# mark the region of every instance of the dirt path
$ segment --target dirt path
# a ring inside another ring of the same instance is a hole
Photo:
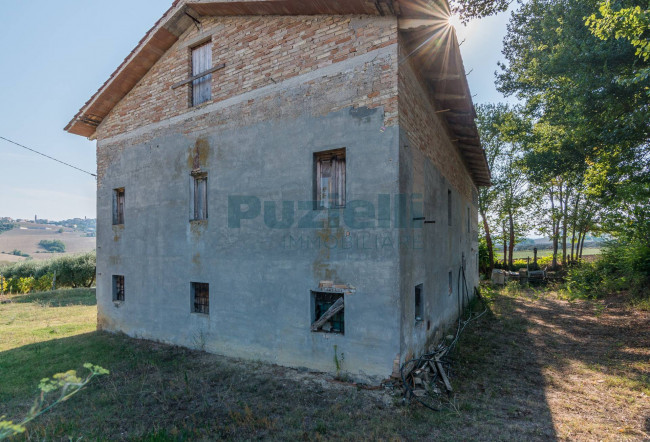
[[[514,418],[529,416],[531,425],[536,428],[540,438],[567,440],[650,440],[650,314],[629,309],[622,298],[612,298],[597,302],[568,302],[560,299],[552,293],[545,294],[531,292],[496,296],[492,308],[499,320],[487,326],[486,332],[491,335],[500,354],[496,356],[494,364],[506,381],[497,381],[497,386],[512,390],[504,398],[511,397],[508,414]],[[474,381],[467,379],[471,383],[463,385],[463,390],[471,389]],[[496,402],[505,406],[502,395]],[[482,332],[474,330],[473,335],[478,336]]]

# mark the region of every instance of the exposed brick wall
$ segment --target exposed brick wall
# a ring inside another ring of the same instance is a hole
[[[395,17],[345,16],[258,16],[252,17],[222,17],[203,19],[200,32],[195,26],[188,30],[122,101],[111,112],[97,130],[98,139],[110,137],[153,123],[190,112],[188,85],[172,90],[171,85],[190,77],[190,49],[187,43],[206,33],[212,33],[213,64],[226,63],[226,68],[213,74],[212,85],[212,100],[202,106],[222,101],[237,95],[279,82],[397,43],[397,21]],[[384,106],[388,125],[395,123],[397,114],[396,89],[396,69],[396,65],[383,65],[385,80],[395,83],[395,87],[385,81],[379,82],[364,96],[357,94],[359,99],[354,105],[373,107]],[[354,83],[349,88],[357,88]]]
[[[407,61],[399,65],[399,125],[407,134],[413,148],[419,149],[430,158],[442,174],[461,195],[468,201],[472,201],[472,195],[476,190],[468,170],[457,147],[450,140],[443,122],[435,108],[430,94],[424,84],[418,76],[411,63]]]

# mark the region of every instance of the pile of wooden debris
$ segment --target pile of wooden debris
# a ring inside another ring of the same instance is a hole
[[[409,400],[413,399],[425,406],[436,411],[440,409],[439,403],[443,397],[443,393],[449,394],[453,393],[453,388],[449,379],[448,374],[450,363],[446,356],[450,348],[440,343],[434,352],[424,355],[419,358],[408,361],[403,364],[400,371],[405,400]]]

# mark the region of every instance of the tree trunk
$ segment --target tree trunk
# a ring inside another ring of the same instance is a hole
[[[566,194],[564,200],[562,204],[563,208],[562,209],[562,216],[563,220],[562,225],[562,246],[563,254],[562,263],[566,268],[567,262],[567,238],[568,216],[568,204],[570,193],[567,187]]]
[[[489,277],[491,273],[494,266],[494,253],[491,235],[485,212],[481,212],[481,216],[483,220],[484,229],[485,233],[486,241],[488,252],[489,263],[487,271]]]
[[[580,194],[578,194],[576,198],[572,219],[572,227],[571,246],[571,250],[570,261],[574,263],[574,255],[575,243],[576,229],[578,217],[579,204],[580,200]]]
[[[513,259],[513,255],[515,243],[514,221],[512,212],[509,212],[509,237],[508,264],[511,270],[512,270],[514,264]]]
[[[585,232],[583,234],[582,241],[580,247],[580,259],[582,259],[583,255],[584,244],[587,232],[587,228],[585,228]]]
[[[552,229],[551,233],[552,235],[553,248],[552,261],[552,269],[556,270],[557,266],[557,240],[556,217],[555,208],[554,189],[551,185],[550,194],[551,207],[552,211],[551,213]]]
[[[504,257],[503,264],[505,270],[507,263],[507,252],[508,248],[507,239],[507,232],[505,223],[505,219],[503,225],[503,234],[504,248],[503,246]]]

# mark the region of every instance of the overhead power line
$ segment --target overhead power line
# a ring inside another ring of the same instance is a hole
[[[57,162],[74,169],[92,176],[96,178],[98,176],[95,174],[87,171],[65,162],[52,157],[23,145],[11,140],[4,137],[0,136],[0,139],[4,140],[15,145],[25,149],[42,156]]]

